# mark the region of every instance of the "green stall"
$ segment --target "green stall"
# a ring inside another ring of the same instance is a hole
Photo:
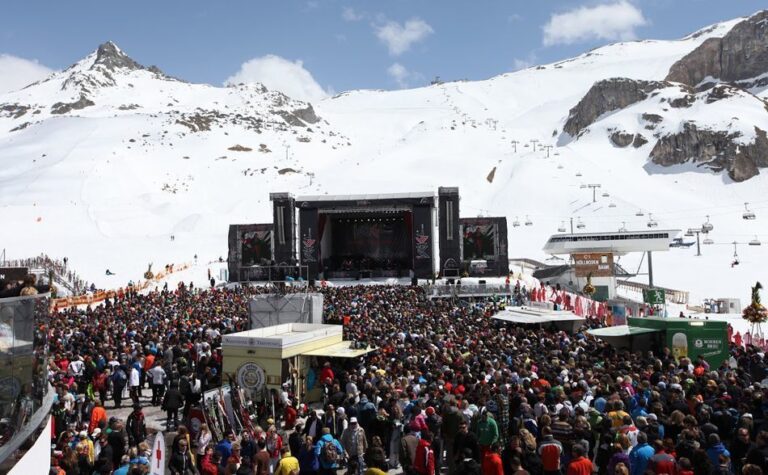
[[[627,325],[616,326],[590,330],[591,335],[605,340],[615,346],[633,351],[651,351],[658,352],[660,348],[669,347],[675,358],[688,357],[695,361],[701,354],[714,369],[729,357],[727,330],[727,322],[711,320],[667,318],[636,318],[629,317]]]

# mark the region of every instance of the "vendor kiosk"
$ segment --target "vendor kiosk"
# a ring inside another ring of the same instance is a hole
[[[588,330],[591,335],[605,340],[614,346],[632,351],[658,351],[662,348],[669,347],[676,359],[687,357],[693,360],[702,355],[712,368],[716,368],[728,358],[729,352],[727,330],[727,322],[723,321],[696,319],[664,318],[628,318],[628,324],[624,325]]]
[[[307,388],[307,374],[315,357],[342,358],[353,358],[362,356],[374,350],[374,348],[355,348],[353,342],[343,340],[343,325],[299,323],[288,323],[235,333],[223,336],[223,369],[225,381],[229,376],[245,391],[250,399],[256,401],[263,400],[271,389],[279,390],[283,383],[289,383],[296,389],[295,393],[300,402],[304,399],[311,388]]]

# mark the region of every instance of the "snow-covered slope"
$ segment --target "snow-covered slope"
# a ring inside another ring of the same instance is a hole
[[[629,109],[593,124],[600,131],[557,148],[558,136],[571,110],[597,81],[615,77],[662,81],[673,64],[712,36],[723,36],[738,20],[712,26],[679,41],[644,41],[613,44],[568,60],[475,82],[455,82],[403,91],[352,91],[310,106],[255,85],[222,88],[182,82],[135,63],[112,45],[105,45],[76,65],[28,88],[0,97],[0,241],[12,258],[44,252],[69,257],[72,265],[103,286],[140,278],[148,263],[188,262],[195,253],[204,261],[226,255],[227,224],[270,221],[269,191],[289,191],[300,195],[434,190],[440,185],[461,187],[461,215],[506,215],[511,222],[529,216],[534,226],[510,227],[510,255],[541,258],[544,241],[564,220],[581,219],[591,231],[646,227],[649,211],[662,229],[700,226],[708,213],[716,229],[711,236],[719,245],[705,247],[702,257],[694,257],[695,248],[655,256],[657,284],[691,290],[696,297],[748,296],[748,284],[762,276],[763,247],[737,246],[742,265],[730,268],[734,240],[746,243],[756,234],[768,238],[764,174],[739,185],[691,168],[647,170],[648,150],[616,147],[605,135],[610,127],[634,130],[643,126]],[[741,219],[744,202],[750,202],[759,219],[747,222]],[[580,184],[601,183],[597,203]],[[628,256],[621,261],[627,269],[637,268],[639,256]],[[685,113],[709,116],[704,107]],[[495,166],[494,182],[485,179]],[[106,267],[118,275],[104,277]]]

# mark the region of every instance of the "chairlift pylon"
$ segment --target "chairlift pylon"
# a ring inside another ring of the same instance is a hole
[[[752,220],[756,219],[756,217],[755,213],[750,210],[748,206],[748,204],[750,203],[746,202],[744,203],[745,207],[745,211],[742,216],[744,220]]]
[[[702,224],[702,232],[706,234],[712,231],[713,230],[713,226],[710,222],[710,216],[708,215],[705,217],[707,218],[706,222]]]

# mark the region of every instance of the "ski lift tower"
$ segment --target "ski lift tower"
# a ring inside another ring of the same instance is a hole
[[[593,197],[593,203],[596,202],[596,190],[600,188],[601,188],[601,184],[583,184],[579,187],[582,189],[588,189],[586,188],[592,189]]]
[[[700,239],[700,235],[703,231],[703,229],[701,228],[689,228],[686,233],[686,234],[691,235],[696,235],[697,251],[696,256],[698,257],[702,255],[701,252]]]

